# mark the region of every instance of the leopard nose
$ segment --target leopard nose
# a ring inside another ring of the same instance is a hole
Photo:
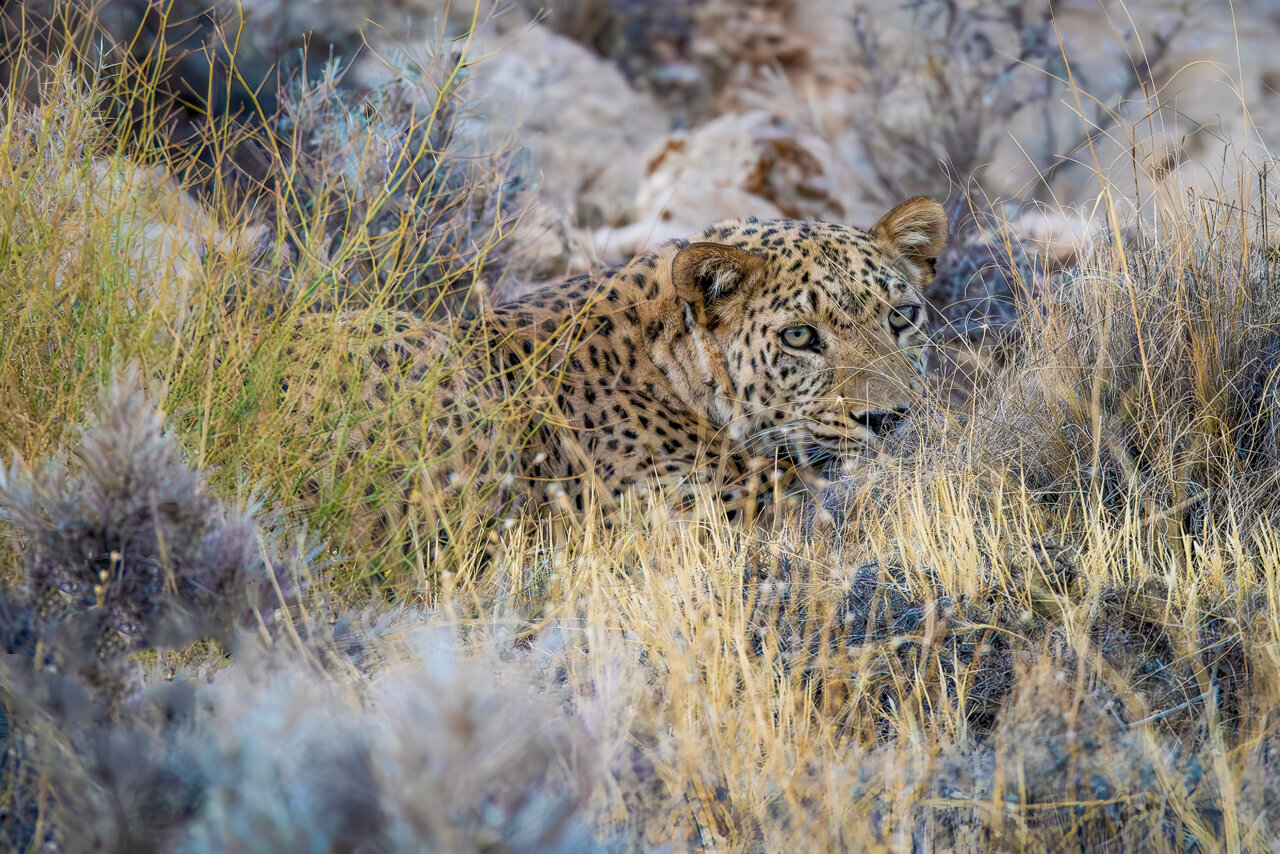
[[[882,410],[868,411],[857,417],[858,421],[868,428],[873,434],[882,435],[890,431],[901,421],[905,418],[909,411],[909,407],[902,406],[892,410]]]

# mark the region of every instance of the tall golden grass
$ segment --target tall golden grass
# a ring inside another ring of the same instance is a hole
[[[119,81],[54,63],[36,100],[6,99],[0,136],[0,449],[39,461],[76,442],[77,425],[113,373],[134,364],[191,464],[226,498],[261,495],[284,513],[288,529],[321,544],[284,603],[279,627],[260,626],[292,677],[244,679],[243,706],[222,704],[207,728],[214,754],[273,768],[317,803],[338,805],[358,795],[296,770],[287,732],[370,739],[364,795],[378,794],[388,849],[529,850],[513,817],[526,808],[542,818],[537,850],[1271,850],[1280,834],[1280,280],[1263,220],[1276,214],[1266,192],[1225,212],[1208,204],[1128,238],[1118,227],[1038,301],[1024,306],[1005,369],[980,388],[971,406],[920,414],[899,442],[766,530],[637,515],[550,523],[514,518],[496,565],[479,561],[492,530],[478,511],[482,496],[433,494],[427,472],[464,465],[420,436],[433,415],[429,387],[393,387],[388,400],[371,410],[359,359],[387,334],[364,322],[402,304],[402,281],[422,282],[421,258],[387,249],[419,236],[413,211],[432,207],[431,192],[475,192],[425,180],[407,202],[390,186],[341,227],[307,200],[351,199],[344,176],[374,174],[362,157],[418,157],[424,136],[400,132],[401,152],[350,144],[343,172],[283,162],[276,188],[251,205],[232,192],[212,192],[200,206],[167,181],[175,165],[142,167],[111,132],[101,107]],[[493,225],[490,239],[433,268],[426,287],[446,315],[491,287],[504,229]],[[389,626],[373,620],[351,665],[315,664],[345,636],[322,627],[365,620],[387,590],[416,611]],[[193,809],[182,850],[270,850],[285,834],[228,840],[211,800]],[[411,702],[366,695],[370,674],[413,681],[413,666],[390,661],[428,661],[433,693]],[[422,746],[454,726],[471,753],[404,769]],[[475,795],[451,811],[410,810],[414,794],[447,794],[451,780]],[[308,814],[300,801],[236,804],[235,810],[273,810],[274,827],[302,826]],[[21,586],[28,539],[14,523],[3,572]],[[31,846],[70,820],[56,796],[40,800],[43,824]],[[351,455],[346,434],[381,418],[383,440]],[[526,703],[548,726],[579,730],[573,739],[513,720],[511,703]],[[241,766],[229,763],[210,791],[235,793]],[[479,426],[496,433],[523,421],[499,409]],[[271,709],[286,708],[299,730],[286,727],[274,744]],[[391,232],[367,228],[392,203]],[[438,647],[479,665],[441,665]],[[440,117],[455,89],[414,121]],[[380,539],[367,532],[393,519],[396,530]]]

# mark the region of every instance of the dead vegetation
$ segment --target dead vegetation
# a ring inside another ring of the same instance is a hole
[[[101,851],[336,850],[399,851],[792,850],[1014,849],[1269,850],[1277,837],[1280,521],[1280,299],[1270,174],[1241,166],[1240,191],[1229,205],[1205,198],[1132,229],[1120,187],[1103,210],[1108,234],[1040,291],[1009,266],[1001,369],[967,402],[919,415],[896,453],[859,467],[776,528],[760,531],[650,517],[537,524],[495,565],[418,566],[397,552],[352,547],[396,499],[388,472],[448,463],[396,442],[335,467],[331,430],[371,417],[340,357],[371,343],[358,325],[315,332],[314,352],[335,359],[321,424],[298,419],[279,383],[302,314],[342,305],[373,318],[392,305],[447,313],[513,274],[507,225],[519,230],[520,163],[452,133],[466,104],[460,62],[440,51],[417,92],[395,85],[351,101],[339,75],[298,81],[267,137],[281,139],[251,204],[233,176],[209,172],[199,206],[166,182],[178,169],[145,170],[103,110],[116,81],[54,61],[36,98],[8,97],[0,147],[0,282],[7,326],[0,344],[1,525],[0,838],[12,850]],[[487,534],[464,503],[440,510],[460,551],[483,552]],[[409,387],[386,402],[430,419]],[[177,269],[183,298],[165,295]]]

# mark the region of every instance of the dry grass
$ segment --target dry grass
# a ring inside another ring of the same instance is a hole
[[[336,174],[299,180],[292,160],[269,210],[215,192],[196,221],[185,206],[139,209],[140,172],[103,125],[100,88],[62,67],[35,104],[9,97],[0,145],[1,444],[5,459],[43,460],[79,445],[70,477],[41,480],[15,467],[0,486],[0,513],[11,541],[3,553],[4,673],[4,840],[17,850],[278,850],[290,844],[323,850],[841,850],[1268,850],[1279,833],[1275,731],[1280,708],[1280,519],[1277,381],[1280,323],[1275,247],[1252,241],[1271,199],[1217,218],[1209,206],[1144,238],[1099,246],[1044,302],[1025,306],[1007,371],[986,385],[973,408],[922,416],[901,451],[833,485],[817,503],[766,532],[638,515],[608,528],[597,518],[543,525],[522,518],[499,564],[472,562],[490,536],[471,499],[434,504],[435,528],[397,511],[407,479],[456,462],[414,442],[413,425],[431,419],[430,398],[419,386],[393,390],[388,406],[412,413],[384,443],[352,457],[333,436],[370,418],[354,353],[375,343],[368,323],[306,324],[315,407],[301,413],[283,390],[303,314],[340,302],[370,312],[482,282],[503,251],[500,229],[434,268],[401,247],[441,215],[472,228],[489,183],[412,180],[413,195],[377,194]],[[137,594],[141,566],[154,583],[183,551],[165,537],[205,537],[210,505],[259,546],[243,584],[268,585],[280,606],[272,620],[211,604],[197,558]],[[123,653],[73,648],[68,623],[133,597],[160,615],[198,613],[175,634],[141,632]],[[115,372],[135,364],[169,432],[129,393],[109,398],[83,440],[75,427]],[[238,507],[251,494],[282,511],[258,528],[190,483]],[[66,575],[91,583],[84,610],[51,609]],[[385,582],[417,609],[386,617],[370,579]],[[389,155],[344,141],[346,177]],[[451,557],[399,544],[445,525]],[[231,664],[204,646],[174,652],[194,632],[227,645]],[[125,554],[94,587],[92,573],[127,539]],[[372,541],[366,530],[394,515],[397,536]],[[423,230],[445,252],[461,230]],[[426,137],[396,127],[407,153]],[[488,431],[525,417],[495,411]]]

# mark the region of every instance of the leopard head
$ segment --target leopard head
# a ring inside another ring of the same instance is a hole
[[[928,357],[922,291],[932,279],[935,259],[946,243],[946,214],[936,201],[917,196],[899,204],[869,230],[822,222],[741,220],[718,224],[675,254],[672,271],[676,292],[696,307],[698,319],[718,348],[730,386],[720,395],[727,428],[754,452],[786,454],[801,463],[815,464],[879,446],[884,433],[904,417],[925,387]]]

